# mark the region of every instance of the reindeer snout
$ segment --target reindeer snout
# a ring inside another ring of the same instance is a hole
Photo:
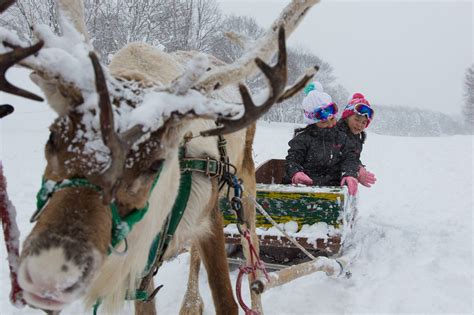
[[[88,286],[94,274],[101,262],[102,258],[98,251],[91,246],[86,246],[71,241],[60,244],[45,246],[41,246],[33,240],[28,244],[29,252],[23,256],[19,267],[18,276],[19,283],[24,291],[24,297],[28,304],[35,307],[48,310],[60,310],[66,305],[81,297]]]

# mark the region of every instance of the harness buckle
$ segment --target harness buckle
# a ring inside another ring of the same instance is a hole
[[[206,160],[206,168],[205,172],[206,176],[211,177],[212,177],[211,172],[211,165],[210,161],[212,160],[214,160],[209,157],[207,157]]]
[[[207,156],[206,169],[205,174],[209,177],[211,178],[222,177],[224,169],[222,163],[215,159],[208,157]],[[215,162],[216,168],[214,174],[213,173],[211,169],[211,161]]]

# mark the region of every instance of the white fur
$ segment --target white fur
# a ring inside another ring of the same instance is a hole
[[[18,280],[20,285],[25,291],[25,298],[29,304],[40,308],[60,310],[67,304],[73,302],[84,293],[84,290],[90,282],[93,274],[97,271],[97,267],[102,261],[101,256],[98,251],[93,251],[94,260],[95,266],[90,266],[90,277],[87,279],[81,279],[84,271],[71,261],[67,260],[62,247],[53,247],[47,250],[42,250],[39,255],[31,255],[27,256],[20,266],[18,273]],[[64,290],[78,283],[80,283],[79,288],[71,292],[64,292]]]
[[[97,299],[102,298],[103,300],[101,307],[106,312],[117,314],[124,301],[127,291],[133,292],[137,285],[137,281],[141,275],[147,262],[149,250],[154,239],[161,227],[173,204],[178,191],[179,179],[179,163],[176,155],[165,162],[158,182],[149,199],[150,206],[149,210],[143,219],[135,225],[131,232],[127,237],[129,246],[127,256],[110,255],[99,272],[98,276],[87,293],[85,299],[88,306],[93,305]]]

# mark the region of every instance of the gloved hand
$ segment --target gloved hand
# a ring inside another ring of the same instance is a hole
[[[372,173],[368,171],[363,167],[361,166],[359,169],[359,175],[357,179],[358,179],[359,183],[367,187],[371,187],[376,181],[375,175]]]
[[[313,181],[308,175],[303,172],[300,171],[300,172],[295,173],[292,178],[292,183],[295,184],[303,184],[309,186],[313,185]]]
[[[347,176],[343,178],[340,185],[343,186],[343,185],[347,185],[348,187],[349,195],[353,196],[357,194],[358,188],[358,182],[356,178],[348,176]]]

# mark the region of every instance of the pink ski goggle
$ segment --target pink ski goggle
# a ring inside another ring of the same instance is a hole
[[[374,113],[373,109],[369,106],[365,104],[361,103],[357,103],[359,104],[354,105],[354,111],[358,114],[364,116],[365,116],[370,120],[372,120]]]
[[[304,111],[304,113],[307,118],[312,120],[316,122],[323,121],[325,121],[336,115],[338,111],[338,107],[335,103],[331,103],[327,105],[326,106],[320,107],[311,112],[307,111]]]

